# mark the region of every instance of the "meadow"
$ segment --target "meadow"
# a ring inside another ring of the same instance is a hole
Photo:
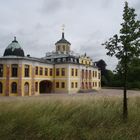
[[[0,140],[140,140],[140,96],[129,97],[128,102],[129,109],[128,107],[129,115],[128,120],[125,124],[122,119],[122,98],[119,96],[98,96],[94,95],[66,96],[52,96],[28,97],[0,97]]]

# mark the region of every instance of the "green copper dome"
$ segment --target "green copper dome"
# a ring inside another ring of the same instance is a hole
[[[16,37],[14,37],[14,41],[13,39],[12,44],[11,42],[5,50],[4,55],[5,56],[11,56],[9,55],[16,56],[20,56],[24,57],[24,52],[20,45],[16,39]]]

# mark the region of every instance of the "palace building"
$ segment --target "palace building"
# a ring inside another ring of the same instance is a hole
[[[96,66],[92,59],[85,54],[83,55],[79,55],[71,51],[71,43],[66,40],[64,34],[63,30],[61,39],[55,43],[55,52],[48,52],[45,57],[40,58],[32,57],[28,54],[26,57],[23,49],[18,42],[15,37],[14,39],[8,46],[5,50],[3,55],[0,59],[0,95],[7,96],[14,96],[12,95],[21,96],[29,96],[42,94],[53,93],[67,93],[65,94],[76,93],[82,91],[86,91],[99,90],[101,87],[101,75],[100,71]]]

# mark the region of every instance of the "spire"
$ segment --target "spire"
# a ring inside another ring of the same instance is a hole
[[[14,40],[16,41],[16,36],[14,36]]]
[[[62,39],[64,39],[64,31],[65,25],[63,23],[62,28]]]
[[[65,39],[64,29],[65,25],[63,24],[61,27],[62,34],[62,38],[54,44],[56,45],[60,43],[63,43],[71,45],[72,44]]]
[[[16,36],[14,36],[14,40],[11,42],[15,42],[18,43],[17,39],[16,41]]]

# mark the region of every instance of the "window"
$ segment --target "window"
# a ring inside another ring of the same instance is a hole
[[[94,86],[94,81],[93,83],[93,88]]]
[[[89,70],[89,79],[91,79],[91,70]]]
[[[76,69],[75,76],[78,76],[78,69]]]
[[[70,61],[73,62],[73,58],[72,57]]]
[[[62,68],[62,72],[61,70],[62,73],[62,76],[65,76],[65,68]]]
[[[91,89],[92,88],[91,83],[90,81],[89,83],[89,88]]]
[[[74,69],[72,67],[71,72],[71,76],[74,76]]]
[[[40,67],[40,75],[43,75],[43,69],[44,68]]]
[[[45,76],[48,76],[48,68],[45,68]]]
[[[102,74],[98,73],[98,79],[101,79],[101,75]]]
[[[56,76],[59,76],[60,73],[59,68],[56,68]]]
[[[88,76],[88,70],[86,70],[86,80]]]
[[[59,58],[58,57],[57,62],[61,62],[61,59]]]
[[[38,92],[38,82],[35,82],[35,91]]]
[[[25,77],[29,77],[29,65],[25,65]]]
[[[101,87],[101,82],[99,82],[99,87]]]
[[[51,62],[54,62],[54,59],[52,57]]]
[[[74,83],[72,81],[71,86],[71,88],[74,88]]]
[[[65,51],[65,45],[63,45],[63,51]]]
[[[65,62],[66,62],[66,58],[63,58],[62,61]]]
[[[76,89],[78,87],[78,83],[76,81],[75,86]]]
[[[0,77],[3,77],[3,64],[0,64]]]
[[[12,72],[10,73],[12,73],[12,77],[17,77],[18,75],[18,65],[16,64],[12,64],[12,70],[11,68]]]
[[[94,70],[93,73],[93,78],[95,75],[94,74]]]
[[[61,84],[61,88],[65,88],[65,82],[62,82]]]
[[[12,91],[10,92],[14,93],[17,93],[17,83],[15,82],[14,81],[11,85],[11,89]]]
[[[95,77],[97,77],[97,71],[95,71]]]
[[[56,82],[56,88],[59,88],[59,82]]]
[[[59,44],[57,48],[58,48],[59,51],[60,49],[60,45]]]
[[[50,76],[54,75],[53,74],[52,68],[50,68]]]
[[[27,81],[24,85],[24,95],[28,96],[27,95],[29,96],[29,83]]]
[[[0,95],[3,91],[3,87],[1,81],[0,84]]]
[[[88,83],[86,81],[86,88],[88,88]]]
[[[95,82],[95,87],[97,87],[97,82]]]
[[[38,75],[38,67],[36,67],[35,70],[35,74]]]

